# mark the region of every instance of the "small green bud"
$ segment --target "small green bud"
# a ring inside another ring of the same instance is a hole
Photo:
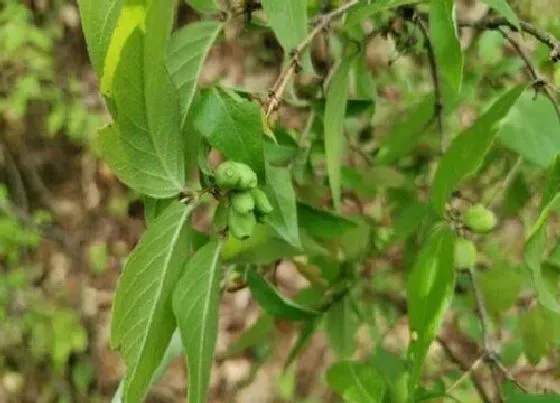
[[[463,215],[463,220],[466,225],[475,232],[483,233],[488,232],[495,228],[498,221],[494,213],[486,208],[481,204],[477,204],[470,207]]]
[[[231,206],[235,212],[243,214],[249,213],[255,209],[255,201],[252,194],[249,192],[245,191],[243,192],[233,192],[230,194]]]
[[[476,245],[470,240],[461,238],[456,240],[455,244],[454,253],[454,262],[455,268],[460,269],[465,269],[474,267],[476,263]]]
[[[227,190],[234,189],[238,184],[240,180],[240,169],[237,163],[230,161],[226,161],[218,166],[215,174],[216,184],[220,189]]]
[[[248,239],[252,234],[256,224],[255,214],[251,212],[245,214],[241,214],[236,212],[230,208],[228,224],[230,233],[233,237],[242,240]]]
[[[238,163],[239,171],[239,181],[237,185],[236,190],[240,190],[240,191],[253,189],[257,187],[258,181],[256,173],[247,165]]]
[[[255,203],[256,210],[261,213],[265,215],[270,213],[273,211],[273,207],[268,198],[265,192],[259,189],[252,189],[252,193]]]

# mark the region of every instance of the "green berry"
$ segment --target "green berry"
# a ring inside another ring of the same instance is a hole
[[[231,209],[229,213],[229,218],[228,223],[230,234],[234,237],[238,239],[243,240],[248,239],[252,234],[256,224],[256,219],[255,214],[251,212],[243,214],[238,213]]]
[[[238,185],[240,180],[240,171],[239,164],[232,161],[228,161],[219,165],[217,169],[215,174],[216,184],[220,189],[227,190],[235,189]]]
[[[247,165],[238,163],[239,175],[239,181],[237,185],[236,190],[244,191],[245,190],[250,190],[256,188],[258,182],[256,173]]]
[[[470,240],[461,238],[456,240],[455,244],[454,253],[454,264],[457,269],[465,269],[474,267],[476,260],[476,245]]]
[[[273,211],[273,207],[268,198],[265,192],[259,189],[252,189],[252,193],[255,203],[256,210],[261,213],[265,215],[269,214]]]
[[[495,228],[498,221],[494,213],[486,208],[481,204],[477,204],[470,207],[463,215],[463,220],[466,225],[475,232],[483,233],[488,232]]]
[[[235,212],[243,214],[251,212],[255,209],[255,201],[252,194],[249,192],[245,191],[243,192],[233,192],[230,194],[231,206]]]

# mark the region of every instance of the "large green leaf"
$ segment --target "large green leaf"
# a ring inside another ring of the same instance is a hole
[[[145,22],[145,34],[138,28],[132,33],[124,46],[114,79],[112,89],[118,124],[118,136],[121,150],[124,155],[119,157],[109,150],[108,161],[110,166],[123,166],[125,160],[129,171],[141,171],[153,177],[160,177],[163,186],[174,191],[166,194],[156,187],[145,193],[156,198],[168,197],[183,191],[185,180],[184,148],[180,128],[180,119],[179,102],[177,91],[165,67],[164,50],[172,24],[175,5],[174,0],[165,0],[164,2],[150,3]]]
[[[175,182],[160,174],[158,164],[153,164],[149,163],[143,164],[133,160],[133,154],[119,133],[117,124],[113,124],[100,130],[99,135],[99,139],[101,151],[104,157],[111,169],[119,178],[124,183],[133,189],[143,194],[148,195],[156,199],[168,198],[177,194],[177,188]]]
[[[363,362],[341,361],[332,365],[326,373],[326,379],[329,386],[342,397],[346,402],[355,403],[382,403],[386,390],[386,385],[381,375],[375,370],[371,364]]]
[[[188,242],[189,234],[188,219],[193,207],[176,202],[167,208],[165,212],[154,221],[126,262],[123,273],[119,281],[114,302],[111,326],[111,345],[119,349],[127,366],[127,371],[124,392],[126,402],[138,402],[145,396],[150,382],[163,357],[175,327],[175,322],[171,308],[171,294],[179,277],[184,263],[188,257]]]
[[[261,4],[268,19],[269,26],[270,25],[287,55],[292,51],[303,41],[307,34],[307,0],[262,0]],[[310,60],[307,54],[304,60],[307,68],[310,64]]]
[[[277,167],[269,165],[267,168],[267,185],[265,190],[274,209],[267,217],[267,221],[281,237],[293,246],[297,248],[301,247],[299,235],[295,194],[292,182],[291,173],[289,169],[282,167]]]
[[[235,97],[232,93],[213,88],[202,92],[200,103],[197,107],[197,114],[193,118],[195,127],[209,142],[213,146],[224,155],[233,160],[247,164],[257,173],[260,184],[264,184],[266,180],[263,139],[263,126],[260,108],[256,103]]]
[[[350,297],[346,296],[334,304],[325,314],[324,321],[325,330],[329,343],[331,347],[340,359],[346,359],[351,358],[356,348],[356,342],[355,338],[359,324],[351,305]]]
[[[172,35],[167,51],[167,67],[180,94],[182,122],[184,122],[189,111],[194,95],[200,73],[205,59],[212,45],[221,31],[223,26],[221,23],[214,21],[199,21],[187,25],[177,32]]]
[[[324,116],[324,139],[327,168],[334,207],[339,211],[341,204],[341,169],[344,147],[344,129],[343,125],[348,98],[348,87],[351,67],[357,54],[353,54],[344,56],[333,73],[328,86],[326,97],[326,102]]]
[[[253,269],[247,270],[247,283],[254,298],[267,314],[276,317],[289,320],[308,320],[318,316],[320,312],[301,306],[279,294],[276,289]]]
[[[518,32],[521,32],[521,29],[519,19],[509,4],[507,0],[481,0],[500,14],[505,18],[513,25],[516,27]]]
[[[520,316],[518,324],[518,330],[522,341],[524,354],[531,363],[536,366],[546,354],[553,350],[557,347],[558,339],[560,332],[560,316],[540,305],[536,305]]]
[[[520,97],[504,119],[498,135],[501,141],[508,147],[520,154],[524,159],[541,167],[548,167],[553,161],[556,156],[560,154],[560,122],[551,101],[542,95],[535,97],[532,91],[526,91]]]
[[[331,240],[340,237],[349,230],[357,227],[356,223],[343,217],[328,211],[317,209],[310,205],[299,202],[297,205],[298,220],[301,228],[305,228],[308,234],[318,239],[325,240]]]
[[[220,12],[220,8],[218,6],[216,0],[186,0],[184,1],[197,11],[204,14],[215,14]]]
[[[188,403],[207,403],[207,393],[215,345],[217,339],[218,329],[220,286],[222,276],[220,262],[220,257],[222,242],[213,240],[198,250],[194,256],[188,261],[183,274],[173,292],[173,310],[180,332],[187,358],[188,378]]]
[[[78,0],[82,27],[86,40],[89,54],[93,67],[99,78],[103,77],[105,60],[113,32],[117,24],[123,1],[124,0]]]
[[[460,42],[457,33],[455,18],[454,0],[433,0],[431,4],[429,17],[430,25],[430,36],[439,72],[451,88],[458,94],[461,90],[462,81],[463,75],[463,55]]]
[[[473,125],[462,133],[455,137],[446,153],[439,164],[434,178],[431,193],[431,201],[437,213],[442,214],[448,198],[459,182],[466,177],[476,172],[490,148],[497,133],[499,124],[523,92],[525,85],[520,85],[508,91],[495,101],[489,109],[475,121]]]
[[[408,276],[407,283],[407,301],[411,339],[407,354],[410,364],[409,393],[412,397],[419,379],[422,365],[429,347],[435,336],[447,307],[453,294],[455,278],[455,270],[453,264],[453,256],[455,235],[452,230],[445,224],[439,224],[430,235],[423,246],[417,259]]]
[[[555,163],[550,169],[548,182],[541,201],[539,217],[531,229],[525,243],[524,256],[525,265],[529,268],[537,294],[538,299],[541,304],[550,310],[560,314],[560,305],[555,294],[556,290],[549,289],[544,279],[541,267],[541,263],[547,246],[547,224],[549,216],[552,210],[560,206],[560,157],[558,157]]]

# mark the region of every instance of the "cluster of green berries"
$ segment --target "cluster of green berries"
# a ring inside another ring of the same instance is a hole
[[[481,204],[477,204],[470,207],[462,216],[463,222],[467,228],[476,233],[487,233],[496,227],[498,220],[494,213]],[[456,268],[461,269],[471,268],[475,265],[477,257],[476,247],[473,241],[469,239],[461,238],[456,240],[454,252],[454,263]]]
[[[266,194],[257,187],[258,181],[256,173],[246,164],[231,161],[227,161],[218,166],[215,173],[215,182],[220,191],[226,192],[227,196],[221,201],[215,216],[215,222],[218,229],[223,229],[228,228],[231,235],[236,238],[243,240],[249,238],[253,232],[257,222],[264,222],[267,215],[271,213],[273,208]]]

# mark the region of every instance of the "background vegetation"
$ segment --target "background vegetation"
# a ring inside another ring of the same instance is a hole
[[[374,361],[394,385],[403,382],[404,355],[409,341],[406,298],[406,273],[416,262],[428,185],[440,158],[440,136],[433,110],[433,81],[422,28],[411,21],[405,10],[394,8],[375,15],[359,26],[367,38],[359,38],[364,63],[352,67],[340,182],[343,219],[308,207],[331,208],[322,137],[334,121],[323,127],[326,105],[314,97],[335,64],[353,44],[355,32],[334,21],[316,37],[285,103],[273,117],[278,120],[276,163],[293,162],[294,187],[299,203],[297,213],[307,258],[293,252],[286,243],[263,242],[226,251],[232,261],[269,267],[278,290],[302,304],[313,305],[318,298],[310,285],[330,290],[330,309],[316,332],[312,328],[294,363],[284,368],[294,344],[306,331],[305,325],[266,316],[235,277],[222,297],[217,348],[210,384],[212,402],[337,402],[341,386],[325,375],[335,360],[355,358]],[[0,401],[74,402],[110,401],[125,371],[118,354],[109,349],[109,322],[113,293],[124,262],[145,228],[143,199],[121,183],[101,159],[98,131],[109,119],[85,46],[77,3],[63,0],[3,0],[0,4],[0,350]],[[458,275],[453,304],[426,359],[424,379],[431,390],[446,391],[464,403],[498,398],[487,354],[491,363],[508,369],[495,371],[504,395],[521,402],[515,382],[532,393],[560,392],[557,348],[560,337],[560,317],[537,303],[531,278],[524,266],[524,237],[540,213],[541,194],[549,177],[548,168],[560,152],[560,125],[543,88],[557,99],[560,82],[560,66],[552,61],[549,47],[528,35],[465,26],[460,33],[465,60],[463,86],[458,96],[444,93],[444,145],[473,122],[504,91],[519,83],[536,84],[536,90],[526,90],[502,126],[497,141],[476,176],[465,182],[449,207],[450,214],[480,200],[495,210],[501,222],[494,233],[475,238],[479,251],[477,270],[479,289],[488,311],[483,319],[467,271]],[[259,6],[252,15],[238,4],[206,59],[200,78],[202,88],[213,84],[249,91],[244,96],[264,99],[282,70],[282,61],[289,56],[270,29]],[[560,2],[553,0],[518,0],[509,2],[520,19],[560,38]],[[185,393],[184,364],[178,359],[152,389],[149,401],[182,401]],[[548,228],[550,243],[542,269],[547,282],[556,294],[560,269],[560,230],[555,207]],[[497,15],[483,1],[456,1],[458,19],[472,22]],[[200,12],[182,3],[177,14],[177,26],[201,19]],[[339,8],[342,1],[308,1],[310,15]],[[208,210],[196,216],[195,227],[203,232],[210,228]],[[305,74],[312,60],[317,76]]]

